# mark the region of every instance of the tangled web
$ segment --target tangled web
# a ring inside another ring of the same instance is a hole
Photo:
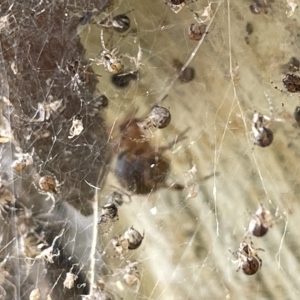
[[[4,0],[0,5],[0,67],[1,117],[0,138],[1,176],[0,199],[0,299],[299,299],[299,255],[297,223],[299,186],[298,180],[299,126],[299,76],[298,37],[299,17],[295,1],[268,2],[260,0],[235,3],[229,1],[122,1],[96,0],[57,1],[38,0],[22,1]]]

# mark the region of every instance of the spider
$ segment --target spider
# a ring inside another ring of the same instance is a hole
[[[38,288],[36,288],[32,290],[29,296],[29,300],[40,300],[40,293]]]
[[[66,64],[64,69],[59,66],[58,63],[56,63],[59,70],[65,74],[67,74],[71,75],[71,80],[65,87],[69,85],[70,84],[71,89],[75,91],[80,95],[81,95],[79,88],[83,86],[89,82],[89,75],[94,75],[90,72],[88,72],[89,65],[86,65],[82,64],[80,60],[72,58],[66,61]],[[96,74],[96,76],[100,76],[98,75]]]
[[[17,158],[12,164],[12,168],[13,168],[15,172],[20,173],[23,171],[24,171],[25,168],[33,163],[33,159],[32,157],[33,151],[32,154],[26,153],[18,153],[16,154]]]
[[[255,0],[249,7],[250,11],[254,14],[261,14],[259,13],[264,12],[266,15],[268,12],[268,7],[265,0]]]
[[[83,116],[79,114],[73,116],[72,123],[72,125],[69,132],[71,134],[67,137],[70,139],[76,136],[80,135],[84,128],[82,122]]]
[[[105,286],[102,282],[100,285],[101,286],[93,285],[90,290],[89,295],[83,295],[81,296],[83,300],[113,300],[117,298],[109,291],[105,289]]]
[[[114,203],[108,203],[103,206],[102,209],[101,215],[98,221],[98,224],[104,226],[110,226],[110,230],[105,233],[108,234],[111,229],[113,223],[119,220],[118,211],[118,205],[117,205]]]
[[[0,212],[2,217],[2,213],[7,214],[14,206],[16,202],[16,199],[12,192],[8,189],[8,183],[0,178]]]
[[[42,251],[47,248],[48,245],[44,238],[44,233],[39,234],[34,231],[32,231],[22,235],[22,250],[25,256],[27,261],[33,260],[40,255],[41,255]]]
[[[131,23],[130,18],[126,15],[129,13],[134,10],[132,10],[128,11],[128,12],[114,16],[111,14],[110,14],[105,18],[99,22],[97,22],[97,24],[103,27],[109,28],[112,27],[115,31],[119,33],[123,33],[127,31],[130,27]]]
[[[300,92],[300,77],[296,75],[292,74],[286,74],[284,78],[282,80],[283,84],[287,90],[288,92],[293,93]]]
[[[152,130],[166,127],[169,123],[170,119],[169,111],[164,109],[162,114],[158,115],[151,113],[144,120],[140,119],[133,119],[125,121],[120,127],[120,134],[118,138],[118,155],[114,172],[120,183],[125,189],[138,194],[149,194],[150,192],[159,188],[169,188],[170,186],[165,182],[170,171],[170,162],[163,156],[163,152],[170,148],[173,143],[158,149],[153,148],[149,141],[149,133],[152,134]],[[173,184],[171,188],[178,190],[182,190],[184,186],[177,184]],[[185,138],[184,131],[177,140],[178,141]],[[155,107],[155,110],[159,108],[159,112],[161,107]]]
[[[140,284],[141,277],[139,272],[137,268],[138,262],[131,262],[127,260],[126,263],[127,264],[124,271],[125,271],[125,273],[123,277],[124,280],[128,286],[139,286]]]
[[[195,40],[197,41],[201,39],[202,37],[206,32],[206,30],[207,26],[203,24],[191,24],[188,29],[188,35],[190,39]]]
[[[113,193],[109,194],[106,198],[108,203],[112,203],[118,206],[118,207],[123,205],[123,203],[127,203],[127,204],[131,202],[132,201],[130,195],[124,192],[125,191],[120,192],[114,191]],[[123,198],[124,194],[127,198],[127,200],[124,200]]]
[[[121,259],[124,259],[124,254],[125,254],[130,250],[134,250],[138,248],[141,244],[144,238],[144,232],[142,236],[136,229],[135,229],[131,226],[121,235],[117,237],[114,237],[111,241],[116,252],[118,257]]]
[[[171,115],[169,111],[169,110],[164,107],[156,105],[154,105],[147,117],[142,121],[138,123],[138,126],[144,130],[149,131],[151,136],[153,136],[152,130],[158,129],[162,129],[168,126],[171,120]]]
[[[41,177],[39,180],[39,184],[40,190],[38,190],[42,193],[49,193],[58,194],[59,190],[59,188],[58,188],[60,184],[59,183],[55,177],[50,175],[48,175]]]
[[[88,65],[83,65],[80,60],[78,60],[71,58],[73,59],[67,60],[66,67],[67,72],[72,75],[72,82],[71,87],[73,87],[75,91],[78,87],[78,86],[82,86],[84,84],[88,83],[89,79],[88,75],[90,74],[87,71]]]
[[[254,236],[258,237],[262,237],[263,236],[267,233],[269,228],[272,227],[273,223],[273,219],[271,214],[270,211],[266,210],[264,206],[261,203],[260,206],[252,217],[249,223],[248,228],[248,232],[251,232]]]
[[[6,278],[11,278],[11,274],[6,270],[4,266],[8,260],[9,258],[9,253],[0,264],[0,299],[13,299],[17,299],[17,291],[16,287],[11,281]],[[9,290],[11,292],[13,291],[14,296],[10,293],[7,298],[7,290]],[[4,286],[10,287],[8,288],[10,289],[5,290]]]
[[[273,141],[274,135],[271,129],[265,127],[264,124],[264,120],[269,120],[271,119],[257,112],[256,111],[253,115],[252,120],[252,136],[254,144],[262,147],[266,147],[270,145]]]
[[[66,288],[70,289],[74,287],[74,283],[78,278],[78,276],[73,273],[72,273],[74,265],[73,265],[69,272],[67,272],[66,277],[66,278],[63,284],[65,288]]]
[[[65,100],[61,99],[55,101],[51,101],[53,100],[53,96],[51,95],[49,95],[47,99],[47,101],[41,102],[38,103],[38,107],[37,111],[33,117],[31,118],[30,122],[43,122],[49,120],[52,112],[54,112],[60,114],[65,108],[64,101]],[[35,119],[35,118],[37,114],[39,114],[39,118],[37,119]]]
[[[199,11],[195,11],[188,6],[188,4],[196,2],[198,0],[165,0],[165,3],[170,6],[173,12],[177,13],[179,12],[185,7],[190,10],[193,14],[196,21],[201,24],[209,21],[212,19],[213,13],[211,6],[214,2],[210,2],[204,9],[204,10]],[[205,17],[205,19],[201,19],[201,17]]]
[[[187,4],[187,1],[185,0],[167,0],[164,2],[168,5],[169,5],[173,12],[177,13],[181,11],[183,7]]]
[[[112,49],[111,51],[106,48],[104,42],[103,34],[103,30],[101,30],[101,36],[100,34],[101,42],[101,43],[103,50],[100,55],[100,59],[91,59],[93,62],[94,60],[97,65],[104,65],[105,69],[109,72],[113,74],[118,74],[122,72],[124,68],[121,58],[117,57],[118,49],[116,48]]]
[[[256,273],[260,269],[262,265],[262,261],[260,257],[257,255],[257,251],[264,251],[264,249],[258,248],[254,248],[253,243],[251,240],[250,243],[246,243],[245,241],[241,242],[239,248],[236,252],[233,252],[229,250],[237,259],[234,263],[238,263],[238,266],[237,273],[241,268],[245,274],[248,275],[252,275]]]
[[[39,183],[39,187],[37,187],[35,182],[33,182],[33,184],[37,189],[39,193],[49,196],[44,200],[47,201],[50,199],[51,199],[52,203],[53,203],[48,213],[51,213],[55,206],[55,199],[54,195],[57,195],[60,191],[59,187],[63,184],[61,182],[60,184],[54,175],[46,175],[39,178],[39,180],[38,185]]]

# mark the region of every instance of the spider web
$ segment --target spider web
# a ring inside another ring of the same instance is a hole
[[[252,14],[249,8],[251,1],[242,3],[196,1],[176,14],[162,1],[82,1],[6,1],[1,6],[0,26],[1,132],[1,206],[5,211],[1,213],[0,266],[3,270],[0,280],[2,299],[94,299],[299,299],[299,260],[297,223],[299,185],[298,180],[299,127],[293,119],[293,112],[299,101],[298,96],[275,90],[271,81],[281,89],[281,76],[289,71],[289,60],[298,54],[299,13],[296,9],[293,15],[286,2],[268,3],[268,13]],[[113,174],[117,154],[112,144],[119,134],[118,128],[127,118],[144,117],[155,103],[170,109],[172,120],[168,127],[154,132],[151,142],[155,149],[171,143],[171,147],[163,155],[169,159],[171,168],[167,181],[170,186],[175,183],[186,184],[185,190],[160,189],[145,196],[130,195],[130,200],[119,208],[119,220],[107,229],[97,225],[102,206],[107,203],[107,196],[117,189],[125,199],[129,197]],[[263,267],[254,275],[247,276],[231,261],[235,259],[228,250],[236,251],[243,240],[250,218],[261,202],[274,216],[274,224],[266,236],[252,239],[254,246],[266,250],[259,252]],[[102,53],[101,30],[107,50],[117,48],[127,71],[138,71],[138,77],[123,88],[115,86],[104,66],[92,63]],[[122,235],[131,225],[146,236],[140,247],[125,254],[123,261],[116,257],[111,241],[114,236]],[[274,142],[264,149],[252,144],[251,121],[255,110],[271,118],[266,124],[274,133]],[[127,13],[131,21],[131,28],[122,34],[95,24],[111,14],[115,15]],[[89,65],[87,83],[84,88],[65,68],[69,60],[76,60]],[[207,26],[207,33],[199,42],[188,39],[188,27],[195,22],[194,11],[198,14]],[[59,183],[58,194],[41,193],[39,179],[46,175],[54,176]],[[128,286],[124,280],[127,262],[136,263],[141,278],[138,285]],[[22,173],[12,169],[12,165],[23,153],[33,157]],[[180,74],[187,66],[194,68],[195,76],[189,83],[180,81]],[[77,114],[81,116],[83,128],[70,138],[70,129]],[[69,290],[63,283],[70,272],[78,276]],[[99,100],[104,94],[109,100],[107,109]],[[27,247],[39,253],[32,258],[28,257]],[[175,142],[185,129],[187,139]],[[39,291],[40,297],[33,298],[33,292]],[[132,59],[139,57],[139,65]]]

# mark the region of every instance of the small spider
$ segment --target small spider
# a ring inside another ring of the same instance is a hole
[[[136,229],[134,229],[132,225],[124,233],[124,234],[117,237],[114,237],[111,241],[116,252],[118,257],[121,259],[124,259],[124,254],[125,254],[130,250],[134,250],[138,248],[141,244],[144,238],[144,232],[142,236]]]
[[[88,295],[83,295],[81,296],[83,300],[113,300],[117,299],[112,292],[109,291],[105,289],[105,287],[104,283],[100,282],[102,283],[95,285],[92,286]]]
[[[207,26],[203,24],[191,24],[188,28],[188,35],[190,39],[195,40],[200,40],[206,32],[206,30]]]
[[[83,125],[83,121],[82,123],[83,116],[79,114],[78,114],[74,116],[72,121],[72,125],[69,132],[71,134],[67,137],[70,139],[76,136],[80,135],[84,128]]]
[[[116,204],[112,203],[108,203],[103,206],[102,209],[101,215],[98,221],[98,224],[101,225],[108,225],[119,220],[118,211],[118,207]]]
[[[88,72],[89,64],[82,64],[80,60],[72,58],[72,59],[67,60],[65,67],[66,68],[61,68],[58,63],[56,63],[59,70],[65,74],[67,74],[71,75],[71,80],[67,85],[66,83],[65,87],[69,85],[70,84],[71,89],[78,93],[80,95],[81,95],[80,88],[87,84],[89,81],[89,75],[95,75],[90,72]],[[100,76],[98,75],[96,74],[96,76]]]
[[[184,6],[186,5],[187,1],[185,0],[166,0],[165,3],[169,5],[173,12],[177,13],[181,11]]]
[[[286,74],[284,78],[282,80],[283,84],[287,90],[288,92],[293,93],[300,92],[300,77],[296,75],[292,74]]]
[[[111,51],[106,48],[104,42],[103,33],[103,29],[101,32],[100,38],[101,36],[101,42],[103,50],[100,55],[100,59],[95,59],[97,60],[91,59],[98,65],[104,65],[105,69],[109,72],[113,74],[118,74],[122,72],[124,68],[123,62],[122,62],[121,58],[117,57],[118,49],[116,48],[112,49]]]
[[[9,260],[9,254],[1,261],[0,266],[0,299],[17,299],[17,289],[15,285],[8,279],[6,278],[11,278],[11,276],[10,272],[7,271],[5,267],[6,262]],[[8,294],[7,291],[10,291]],[[14,297],[12,294],[13,291]],[[3,288],[6,287],[7,289]],[[10,266],[12,265],[10,264],[9,264]],[[6,297],[7,295],[8,297],[8,298]]]
[[[296,0],[287,0],[287,6],[291,9],[288,11],[286,11],[287,17],[291,17],[294,14],[295,10],[298,6],[298,5]]]
[[[125,202],[127,203],[131,202],[131,200],[130,196],[126,194],[126,195],[129,199],[128,201],[124,201],[123,199],[123,195],[115,191],[114,192],[107,196],[107,202],[109,202],[102,207],[102,211],[100,217],[98,221],[98,224],[104,226],[109,226],[109,229],[103,234],[107,234],[112,230],[113,224],[113,223],[119,220],[118,211],[119,207]]]
[[[51,193],[56,194],[59,192],[59,188],[58,188],[60,184],[59,183],[55,177],[50,175],[46,175],[46,176],[41,177],[39,181],[40,192],[43,193]]]
[[[21,246],[22,244],[22,250],[25,256],[27,261],[34,259],[40,255],[41,255],[42,251],[47,248],[48,245],[44,238],[44,233],[39,234],[34,231],[30,231],[32,232],[27,232],[26,234],[22,235]]]
[[[12,192],[10,191],[8,187],[8,183],[5,181],[0,179],[0,213],[2,213],[6,214],[14,208],[16,201],[16,199]]]
[[[110,194],[106,197],[107,199],[107,203],[111,203],[117,205],[118,207],[123,205],[123,203],[127,203],[127,204],[131,202],[132,201],[130,195],[122,191],[122,193],[115,191],[114,192]],[[126,200],[124,200],[123,196],[125,195],[128,199]]]
[[[65,108],[64,101],[63,99],[53,101],[53,96],[51,95],[49,95],[47,99],[47,101],[41,102],[38,103],[38,108],[35,114],[31,119],[30,122],[43,122],[49,120],[52,112],[60,114],[61,113],[62,113]],[[37,114],[39,114],[39,118],[37,119],[35,119],[35,118]]]
[[[268,7],[265,0],[255,0],[249,7],[250,11],[254,14],[260,14],[262,12],[266,14],[268,13]]]
[[[249,242],[251,243],[246,243],[245,241],[241,243],[240,244],[239,249],[235,252],[233,252],[229,250],[237,259],[234,263],[238,263],[238,266],[237,273],[241,268],[245,274],[248,275],[252,275],[256,273],[260,269],[262,265],[262,261],[260,257],[257,255],[257,251],[264,251],[264,249],[258,248],[254,248],[252,241]]]
[[[33,162],[32,154],[24,153],[18,153],[17,155],[16,153],[17,159],[12,164],[12,168],[13,168],[15,172],[20,173],[28,166],[32,164]]]
[[[29,300],[40,300],[40,296],[41,296],[38,288],[36,288],[32,290],[29,296]]]
[[[59,185],[60,187],[62,183],[59,183],[55,176],[53,175],[46,175],[39,178],[39,182],[38,183],[39,187],[37,187],[35,182],[33,182],[33,184],[37,189],[40,194],[44,194],[48,197],[44,200],[47,201],[50,199],[52,201],[52,205],[48,213],[51,213],[55,206],[56,201],[54,195],[58,194],[60,192]]]
[[[248,228],[248,232],[252,233],[253,235],[257,237],[261,237],[263,236],[267,233],[269,228],[272,227],[273,223],[273,218],[270,212],[271,211],[266,210],[262,204],[260,204],[260,206],[252,217],[249,223]]]
[[[171,120],[171,115],[169,111],[169,110],[164,107],[156,105],[154,105],[147,117],[142,121],[137,124],[144,130],[158,129],[162,129],[168,126]]]
[[[264,119],[270,119],[257,112],[256,111],[253,115],[252,122],[252,136],[254,144],[262,147],[266,147],[270,145],[273,141],[274,135],[271,129],[265,127],[264,124]]]
[[[88,83],[89,79],[89,74],[87,71],[88,65],[83,65],[80,60],[78,60],[71,58],[73,59],[67,60],[66,67],[66,69],[69,74],[71,74],[73,83],[72,84],[71,86],[75,89],[78,88],[75,86],[81,86]]]
[[[126,15],[132,11],[133,10],[128,11],[128,12],[114,16],[114,18],[112,14],[110,14],[105,18],[99,22],[97,22],[97,24],[103,27],[109,28],[112,27],[115,31],[119,33],[123,33],[127,31],[130,27],[131,23],[130,18]]]
[[[141,277],[139,272],[137,268],[138,262],[134,262],[126,261],[127,264],[124,271],[125,271],[123,278],[127,285],[131,287],[134,286],[139,286],[140,284]]]
[[[66,277],[66,278],[63,284],[65,288],[70,289],[74,287],[74,283],[78,278],[78,276],[72,273],[74,265],[73,265],[69,272],[67,272]]]

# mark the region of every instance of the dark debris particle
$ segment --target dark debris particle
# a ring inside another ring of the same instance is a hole
[[[253,33],[253,25],[249,22],[247,22],[246,26],[246,30],[249,36],[250,35]]]
[[[104,95],[102,95],[98,98],[99,104],[101,107],[107,107],[109,102],[108,98]]]
[[[87,12],[79,19],[79,23],[82,25],[85,25],[89,23],[93,15],[91,12]]]
[[[193,80],[195,76],[195,72],[194,68],[190,67],[188,67],[184,69],[184,71],[179,73],[179,77],[178,77],[181,82],[187,83]]]
[[[137,71],[133,72],[125,73],[115,74],[111,76],[111,81],[115,86],[120,88],[124,88],[128,86],[131,80],[135,81],[138,79],[139,75]]]
[[[195,76],[195,69],[191,67],[186,67],[182,72],[181,70],[183,66],[183,63],[178,60],[179,59],[174,59],[173,61],[173,65],[176,69],[178,74],[178,78],[181,82],[186,83],[187,83],[193,80]]]
[[[300,125],[300,106],[297,106],[295,109],[294,114],[294,118],[299,125]]]
[[[171,4],[175,5],[179,5],[185,2],[185,0],[170,0]]]

